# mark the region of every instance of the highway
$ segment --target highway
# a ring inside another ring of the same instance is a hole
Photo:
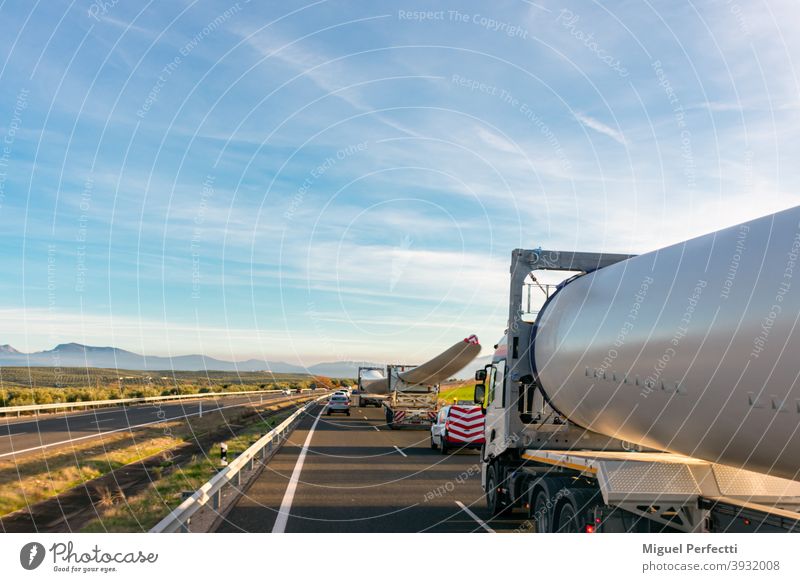
[[[292,434],[287,442],[244,493],[217,531],[228,532],[476,532],[511,531],[519,527],[522,519],[490,521],[481,490],[477,450],[464,450],[445,456],[429,447],[429,431],[408,429],[392,430],[385,426],[383,410],[351,408],[351,417],[321,415],[322,406],[314,406]]]
[[[250,394],[245,396],[232,396],[164,403],[155,403],[125,407],[100,408],[79,412],[47,414],[38,417],[8,418],[0,419],[0,459],[13,458],[47,448],[52,448],[163,422],[197,416],[202,402],[203,415],[261,401],[262,396]],[[264,401],[286,397],[280,393],[268,393],[263,395]]]

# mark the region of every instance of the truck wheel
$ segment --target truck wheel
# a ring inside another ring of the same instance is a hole
[[[434,450],[435,450],[439,448],[437,444],[436,444],[432,435],[431,434],[430,441],[430,448]]]
[[[346,413],[347,416],[350,416],[350,412],[349,409]]]
[[[551,514],[551,510],[548,506],[549,502],[548,495],[544,489],[540,489],[535,495],[530,506],[530,511],[529,520],[535,525],[536,533],[550,533]]]
[[[442,456],[443,455],[447,455],[449,451],[448,443],[447,443],[445,434],[442,434],[440,438],[441,438],[441,443],[440,448]]]
[[[577,533],[581,532],[578,521],[578,515],[572,502],[570,501],[566,501],[562,505],[558,514],[556,532],[559,533]]]
[[[487,506],[492,518],[499,517],[507,513],[510,509],[503,505],[501,498],[501,494],[498,490],[499,482],[496,465],[492,464],[487,471],[487,485],[486,494]]]

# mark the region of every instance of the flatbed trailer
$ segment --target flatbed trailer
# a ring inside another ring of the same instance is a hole
[[[531,530],[549,532],[642,532],[665,531],[702,532],[773,532],[800,531],[800,482],[717,464],[669,453],[636,451],[577,451],[525,449],[515,464],[507,461],[497,465],[501,472],[496,493],[505,500],[499,513],[509,512],[516,507],[524,510]]]
[[[438,385],[433,386],[425,385],[408,385],[400,379],[398,374],[417,366],[395,364],[387,366],[386,375],[389,381],[389,393],[383,402],[387,425],[392,429],[409,427],[422,428],[430,428],[435,420],[438,408]]]

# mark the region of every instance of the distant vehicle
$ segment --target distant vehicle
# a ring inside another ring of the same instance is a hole
[[[459,405],[447,405],[440,409],[431,428],[431,438],[430,443],[432,449],[438,449],[445,455],[451,447],[460,448],[481,448],[485,441],[484,436],[485,413],[481,406],[473,404]]]
[[[287,388],[281,391],[282,393],[283,394],[287,396],[291,395],[291,390]]]
[[[384,369],[372,366],[363,366],[358,368],[358,383],[352,393],[358,395],[357,406],[362,407],[372,406],[380,408],[386,396],[372,395],[366,390],[362,381],[365,380],[373,380],[383,378]]]
[[[368,378],[360,377],[360,389],[364,390],[372,396],[382,397],[381,403],[384,409],[387,426],[391,429],[414,427],[428,430],[437,416],[439,385],[467,365],[480,353],[481,347],[477,337],[472,334],[448,348],[437,356],[418,366],[393,364],[386,366],[385,374],[374,371],[376,377]],[[366,402],[362,397],[359,402]]]
[[[333,394],[329,399],[326,408],[326,415],[330,415],[335,412],[345,413],[348,416],[350,416],[350,399],[346,395],[340,394]]]

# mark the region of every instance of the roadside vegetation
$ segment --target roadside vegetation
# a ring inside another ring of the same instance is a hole
[[[473,402],[475,380],[466,381],[444,384],[440,387],[439,398],[440,405],[452,404],[456,401],[466,401]]]
[[[0,515],[4,515],[52,497],[123,466],[174,448],[187,442],[196,442],[226,424],[234,431],[246,425],[239,436],[226,439],[229,446],[229,458],[242,447],[246,439],[274,423],[276,416],[265,419],[250,407],[226,411],[223,424],[218,415],[207,415],[202,418],[194,417],[181,421],[168,422],[129,432],[124,432],[72,444],[68,447],[35,451],[17,459],[9,458],[0,461]],[[261,413],[277,410],[278,405],[265,403],[255,408]],[[109,504],[121,501],[117,499],[108,499]],[[286,415],[279,412],[278,417]]]
[[[346,384],[352,381],[320,377],[259,372],[236,373],[228,372],[147,372],[88,368],[26,368],[2,367],[0,371],[0,413],[2,407],[41,404],[64,403],[77,403],[100,400],[198,394],[213,392],[233,392],[257,390],[295,389],[305,389],[313,386],[328,387]]]
[[[122,433],[105,438],[100,438],[54,452],[46,450],[34,452],[17,461],[12,458],[0,461],[0,516],[18,510],[61,493],[122,466],[145,458],[178,445],[182,439],[164,432],[164,426],[140,431],[134,439],[130,434]]]
[[[215,474],[219,466],[219,442],[205,448],[202,454],[194,455],[190,462],[161,477],[154,479],[146,489],[125,499],[110,499],[99,508],[99,517],[88,523],[81,532],[124,532],[147,531],[157,524],[160,520],[183,501],[185,493],[194,492]],[[262,420],[245,427],[237,436],[224,440],[228,446],[228,461],[232,460],[290,415],[292,411],[287,411]]]

